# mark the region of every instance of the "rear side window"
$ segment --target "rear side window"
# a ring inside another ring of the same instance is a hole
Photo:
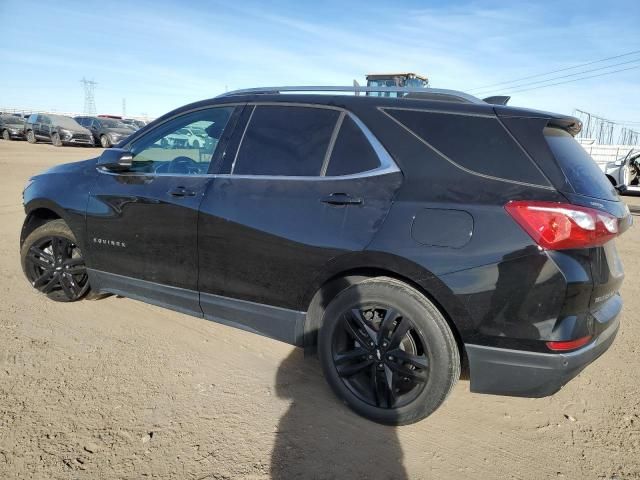
[[[260,105],[255,107],[245,130],[232,170],[232,174],[245,175],[312,176],[319,176],[339,113],[335,110],[309,107]]]
[[[362,131],[349,116],[346,116],[340,128],[326,173],[327,176],[336,176],[354,174],[371,170],[378,168],[380,164],[379,158],[368,140]]]
[[[548,127],[543,130],[545,139],[564,174],[576,193],[587,196],[607,200],[618,200],[617,194],[610,181],[583,147],[568,133],[561,129]]]
[[[440,113],[434,112],[392,109],[385,109],[386,112],[410,130],[417,136],[446,156],[449,160],[462,167],[473,172],[503,179],[539,185],[549,185],[548,181],[537,167],[526,155],[496,118],[492,117]]]
[[[31,114],[28,119],[28,123],[37,123],[38,115],[36,114]]]

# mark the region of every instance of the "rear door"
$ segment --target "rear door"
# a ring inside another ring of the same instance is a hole
[[[45,115],[38,115],[38,119],[35,128],[35,133],[38,138],[47,140],[50,139],[50,131],[51,121],[49,117]]]
[[[96,184],[91,193],[87,210],[87,263],[92,275],[92,284],[98,284],[101,289],[141,299],[191,313],[200,314],[197,289],[197,227],[198,209],[212,177],[208,173],[212,158],[216,153],[217,142],[233,115],[235,106],[222,106],[203,109],[183,114],[162,124],[136,140],[127,147],[133,154],[133,166],[128,172],[116,173],[100,170]],[[211,141],[208,148],[173,148],[166,146],[166,138],[187,125],[196,125],[208,133]]]
[[[207,318],[220,319],[293,344],[299,343],[301,335],[296,311],[307,309],[301,302],[319,275],[331,260],[350,252],[364,250],[390,207],[392,197],[401,180],[401,174],[385,150],[360,121],[348,112],[335,108],[280,104],[247,105],[244,114],[244,123],[235,130],[240,135],[231,142],[239,146],[229,156],[201,203],[199,223],[199,285],[202,310]]]

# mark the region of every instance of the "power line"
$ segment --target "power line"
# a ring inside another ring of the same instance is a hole
[[[527,88],[509,92],[511,94],[540,89],[563,84],[571,83],[582,80],[599,77],[640,68],[640,64],[635,66],[626,68],[602,73],[564,81],[535,87]]]
[[[536,78],[570,70],[587,66],[598,63],[640,53],[640,50],[636,50],[630,52],[597,60],[588,62],[570,67],[566,67],[564,68],[533,75],[514,79],[493,84],[473,88],[468,91],[483,90],[490,87],[498,86],[518,82],[523,80],[527,80],[532,78]]]
[[[543,80],[508,86],[499,91],[510,90],[516,88],[520,88],[526,86],[541,84],[551,81],[558,80],[564,78],[572,77],[583,74],[607,69],[619,66],[640,62],[640,58],[632,60],[605,66],[565,75],[550,78]],[[496,90],[490,90],[490,93]]]

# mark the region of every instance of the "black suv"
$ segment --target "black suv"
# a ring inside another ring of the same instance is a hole
[[[136,130],[120,120],[109,118],[103,118],[87,116],[78,116],[73,118],[82,126],[91,131],[95,144],[104,148],[108,148],[124,140]]]
[[[54,146],[75,145],[93,146],[93,140],[89,131],[77,123],[73,118],[61,115],[53,114],[40,114],[31,114],[26,122],[24,127],[27,140],[30,144],[39,141],[46,141],[51,142]]]
[[[572,117],[486,103],[463,93],[435,90],[415,95],[408,89],[390,88],[406,95],[401,98],[292,93],[285,88],[235,92],[173,110],[129,137],[119,148],[107,150],[99,158],[57,166],[31,179],[24,192],[26,216],[20,240],[23,270],[34,287],[55,301],[75,301],[89,294],[119,294],[265,335],[317,352],[330,387],[357,413],[383,424],[405,424],[421,420],[441,405],[464,370],[468,370],[472,392],[535,397],[553,394],[610,346],[618,330],[623,272],[614,239],[632,223],[630,213],[611,184],[573,137],[580,129],[580,122]],[[203,147],[165,141],[184,128],[203,130],[210,137]]]
[[[0,135],[5,140],[25,140],[24,126],[25,124],[24,118],[16,115],[6,114],[0,114]]]

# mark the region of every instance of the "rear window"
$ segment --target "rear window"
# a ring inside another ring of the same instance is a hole
[[[570,134],[561,129],[548,127],[543,130],[545,138],[552,152],[564,174],[576,193],[587,196],[607,200],[617,201],[618,197],[615,188],[588,153],[584,149]]]

